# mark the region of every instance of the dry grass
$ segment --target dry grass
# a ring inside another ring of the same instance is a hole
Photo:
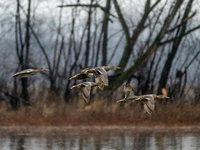
[[[64,102],[58,106],[57,105],[55,100],[44,101],[39,99],[31,106],[23,106],[17,110],[12,110],[8,108],[5,102],[0,103],[0,126],[97,126],[125,126],[151,126],[149,127],[158,126],[196,126],[200,125],[200,104],[194,105],[187,104],[187,105],[167,103],[169,104],[156,104],[156,109],[152,116],[148,117],[144,114],[142,105],[137,103],[131,104],[125,104],[124,106],[120,106],[116,103],[106,104],[101,100],[95,100],[91,105],[85,105],[82,99],[77,100],[73,103],[69,105],[65,104]]]

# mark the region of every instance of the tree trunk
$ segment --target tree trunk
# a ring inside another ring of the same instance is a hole
[[[108,89],[110,89],[114,90],[120,86],[124,81],[132,75],[141,67],[146,63],[151,56],[153,52],[155,52],[159,46],[160,43],[164,36],[166,32],[166,30],[169,26],[176,14],[183,1],[184,0],[177,0],[174,6],[165,20],[163,25],[160,31],[157,35],[154,41],[151,46],[147,49],[145,53],[135,61],[134,65],[130,67],[127,71],[123,72],[118,78],[109,85]]]
[[[92,5],[89,9],[88,16],[88,28],[87,39],[86,44],[85,59],[85,65],[83,66],[87,67],[88,66],[90,50],[90,39],[91,25],[91,19],[92,9]],[[91,0],[91,6],[93,1],[94,0]]]
[[[173,43],[172,50],[169,54],[162,71],[161,76],[159,81],[158,94],[162,94],[162,93],[161,89],[166,87],[167,82],[170,71],[171,70],[172,64],[177,52],[182,39],[183,39],[184,35],[186,31],[187,20],[185,23],[184,20],[189,16],[190,10],[191,12],[192,4],[193,0],[190,0],[187,5],[186,10],[185,8],[185,12],[182,19],[182,25],[178,27],[176,34],[176,38],[174,42]]]
[[[25,51],[26,53],[22,54],[21,62],[22,66],[22,70],[27,69],[27,67],[29,63],[28,57],[29,57],[30,41],[30,19],[31,15],[30,17],[31,11],[31,0],[28,0],[28,7],[27,11],[28,13],[27,12],[26,28],[25,39],[26,51]],[[22,91],[21,96],[23,99],[23,104],[29,104],[29,100],[28,85],[28,79],[26,78],[21,78]],[[25,54],[25,56],[23,55]]]
[[[133,50],[133,48],[135,44],[136,43],[138,38],[141,33],[145,28],[145,23],[148,18],[149,13],[153,10],[153,8],[161,1],[159,0],[158,0],[150,7],[151,0],[147,0],[145,6],[144,14],[143,15],[137,26],[133,32],[132,36],[130,36],[129,30],[127,25],[122,14],[119,6],[117,0],[113,0],[114,5],[116,10],[121,24],[126,36],[126,45],[121,59],[118,66],[122,67],[121,68],[120,70],[116,70],[116,72],[120,72],[124,71],[125,68],[127,64]]]
[[[103,39],[102,56],[102,61],[101,65],[103,66],[107,65],[107,42],[108,32],[109,16],[111,4],[111,0],[107,0],[105,11],[104,13],[105,13],[104,17],[103,26],[103,30],[104,34]]]

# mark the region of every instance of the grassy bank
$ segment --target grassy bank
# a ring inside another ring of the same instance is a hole
[[[143,111],[143,106],[137,103],[131,104],[125,104],[124,106],[120,106],[114,103],[106,104],[101,101],[95,101],[89,105],[84,104],[83,100],[79,100],[74,103],[69,105],[63,103],[58,106],[53,102],[46,103],[38,102],[30,106],[23,106],[17,110],[11,110],[3,101],[0,105],[0,126],[97,126],[130,126],[134,125],[139,126],[196,126],[200,125],[200,105],[178,104],[166,103],[168,104],[156,104],[156,109],[151,117],[147,117]]]

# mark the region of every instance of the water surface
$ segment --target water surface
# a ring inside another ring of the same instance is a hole
[[[189,129],[185,128],[184,130],[176,129],[171,130],[167,129],[152,129],[144,128],[146,129],[138,128],[121,127],[101,127],[69,128],[62,128],[56,127],[52,128],[48,127],[44,127],[42,128],[32,128],[4,129],[0,129],[2,134],[0,136],[0,150],[196,150],[200,149],[200,129]]]

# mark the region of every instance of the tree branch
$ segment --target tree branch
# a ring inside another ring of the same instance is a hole
[[[51,65],[47,54],[39,39],[36,34],[31,25],[30,27],[31,31],[34,36],[36,40],[44,55],[48,65],[49,70],[51,71]]]
[[[126,79],[130,77],[130,75],[134,73],[143,65],[147,62],[150,57],[151,57],[152,53],[156,51],[158,47],[160,42],[164,36],[165,34],[166,29],[167,29],[174,18],[174,17],[179,9],[183,1],[184,0],[177,0],[172,10],[166,18],[162,27],[156,37],[151,46],[147,49],[145,53],[135,61],[134,65],[130,67],[127,71],[123,72],[119,77],[108,86],[108,89],[110,89],[114,90],[120,86]]]
[[[62,7],[60,8],[65,7],[90,7],[99,8],[103,11],[104,11],[105,14],[106,12],[106,8],[101,6],[102,5],[96,4],[71,4],[67,5],[60,5],[56,7]],[[116,18],[116,16],[110,13],[108,14],[111,15],[111,16]],[[111,18],[110,20],[112,21]]]
[[[170,29],[165,32],[170,33],[174,31],[174,30],[181,26],[190,19],[194,17],[196,14],[196,10],[192,15],[186,18],[178,25],[177,25],[171,29]]]
[[[113,0],[114,6],[118,15],[119,19],[120,22],[125,33],[126,37],[126,41],[130,41],[130,36],[129,29],[123,16],[121,10],[117,1],[118,0]]]
[[[159,46],[172,42],[181,37],[178,37],[180,36],[174,38],[173,38],[159,43]],[[181,36],[187,36],[185,35],[189,34],[194,31],[200,28],[200,25],[199,25],[195,27],[194,28],[189,30],[182,35]]]

